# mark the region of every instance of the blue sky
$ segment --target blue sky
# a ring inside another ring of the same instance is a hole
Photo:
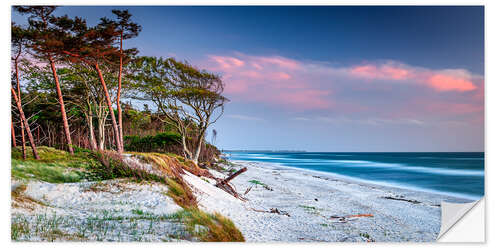
[[[142,55],[155,56],[173,56],[222,75],[226,86],[226,95],[231,99],[222,118],[214,127],[218,132],[217,145],[225,149],[296,149],[312,151],[484,151],[484,11],[481,7],[159,7],[128,7],[136,21],[144,27],[138,38],[126,41],[125,47],[137,47]],[[110,16],[111,7],[61,7],[56,14],[85,16],[90,24],[95,24],[101,16]],[[21,24],[23,18],[14,13],[13,20]]]

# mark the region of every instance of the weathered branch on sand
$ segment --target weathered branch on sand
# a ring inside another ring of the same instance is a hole
[[[230,181],[239,175],[247,170],[247,168],[245,167],[236,172],[225,179],[217,179],[217,182],[215,186],[223,190],[237,198],[241,200],[246,201],[246,199],[240,196],[236,191],[229,183]]]
[[[284,215],[290,217],[290,214],[288,212],[281,210],[280,210],[277,208],[271,208],[269,211],[263,210],[252,208],[250,208],[251,210],[256,212],[271,213],[275,213],[280,215]]]

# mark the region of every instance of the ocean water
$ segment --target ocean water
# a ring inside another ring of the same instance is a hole
[[[272,152],[226,151],[229,160],[237,160],[272,163],[282,166],[331,173],[358,180],[377,184],[438,193],[468,199],[478,199],[484,195],[484,152],[408,153],[352,153]]]

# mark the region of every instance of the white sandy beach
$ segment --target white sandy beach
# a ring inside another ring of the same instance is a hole
[[[220,190],[212,189],[202,181],[196,181],[196,178],[185,178],[197,189],[201,207],[209,211],[217,211],[231,218],[244,235],[247,241],[254,242],[278,241],[283,242],[318,241],[350,242],[355,241],[415,241],[419,242],[434,241],[440,230],[440,200],[460,202],[464,200],[437,194],[359,183],[325,174],[311,172],[269,164],[251,162],[235,161],[236,170],[246,165],[249,170],[230,181],[239,193],[244,193],[248,187],[253,186],[245,197],[249,200],[244,202],[235,199]],[[269,213],[271,209],[277,209],[283,214]],[[265,185],[249,183],[254,180]],[[363,217],[348,217],[359,215]]]

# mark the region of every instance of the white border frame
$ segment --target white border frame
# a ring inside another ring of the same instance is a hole
[[[416,1],[402,0],[366,1],[353,0],[349,1],[327,0],[300,1],[296,0],[238,0],[188,1],[173,0],[169,1],[151,0],[140,1],[134,0],[119,0],[53,1],[33,0],[29,1],[10,0],[3,2],[1,27],[3,35],[0,60],[2,64],[1,70],[4,82],[1,86],[5,89],[0,92],[0,117],[4,117],[0,125],[0,145],[3,164],[0,164],[3,180],[1,185],[2,199],[1,214],[2,222],[0,236],[4,249],[24,248],[29,249],[68,249],[80,249],[114,247],[119,247],[125,249],[146,248],[151,249],[180,248],[205,249],[203,250],[218,249],[216,250],[240,248],[250,249],[256,247],[260,248],[301,249],[305,247],[312,247],[320,249],[335,247],[348,248],[353,250],[367,248],[367,244],[336,243],[324,244],[301,243],[293,244],[285,243],[253,244],[249,243],[183,244],[171,243],[165,244],[143,243],[101,243],[64,243],[60,244],[46,243],[10,243],[10,126],[10,100],[10,92],[7,88],[10,77],[10,42],[8,34],[10,33],[10,5],[33,4],[86,5],[485,5],[485,11],[485,124],[485,171],[486,219],[486,238],[487,244],[475,244],[427,243],[423,244],[411,243],[404,244],[392,243],[379,243],[371,244],[369,248],[386,249],[397,249],[402,248],[421,249],[436,248],[441,249],[451,247],[455,250],[460,249],[499,247],[500,240],[494,228],[499,221],[500,215],[498,201],[498,195],[488,195],[489,191],[500,190],[500,181],[496,181],[500,166],[500,144],[499,130],[500,126],[499,117],[500,97],[498,99],[500,79],[500,40],[499,36],[500,30],[500,1],[496,0],[454,0],[424,0]]]

